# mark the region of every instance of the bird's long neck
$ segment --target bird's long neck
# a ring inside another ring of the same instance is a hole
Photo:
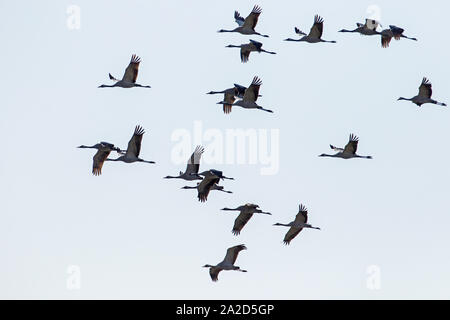
[[[223,94],[226,92],[224,91],[211,91],[206,94]]]
[[[231,32],[235,32],[235,29],[231,30],[220,29],[218,32],[220,33]]]
[[[95,148],[95,146],[88,146],[82,145],[77,148]]]
[[[173,179],[182,178],[179,176],[167,176],[163,178],[167,179]]]
[[[181,189],[197,189],[197,187],[190,186],[186,186]]]
[[[114,85],[106,85],[104,84],[98,87],[99,88],[108,88],[115,87],[115,83]]]
[[[221,210],[228,211],[239,211],[239,208],[233,208],[235,209],[229,208],[224,208]]]
[[[284,226],[288,227],[291,225],[287,224],[277,223],[273,225],[276,226]]]
[[[401,97],[397,100],[401,101],[399,100],[412,101],[412,98],[407,98]]]
[[[262,34],[261,34],[257,32],[255,32],[255,34],[260,36],[268,38],[270,36]]]
[[[255,213],[263,214],[270,215],[272,214],[268,212],[264,212],[261,210],[256,210]]]
[[[337,155],[336,154],[332,155],[327,154],[323,154],[318,157],[337,157]]]
[[[231,48],[241,48],[241,46],[235,45],[229,45],[226,47]]]
[[[291,41],[298,42],[302,40],[300,39],[296,39],[288,38],[284,40],[287,41]]]
[[[349,30],[343,29],[338,32],[351,33],[357,32],[357,29],[353,30]]]

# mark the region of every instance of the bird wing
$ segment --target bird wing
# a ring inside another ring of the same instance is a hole
[[[295,218],[294,223],[297,224],[302,224],[307,223],[308,218],[307,213],[308,213],[307,209],[304,205],[300,204],[299,209],[299,211]]]
[[[245,91],[243,99],[249,101],[257,102],[256,101],[259,95],[259,90],[262,83],[261,79],[259,77],[255,76],[251,84]]]
[[[402,33],[403,35],[404,29],[397,27],[393,25],[390,25],[389,27],[392,32],[393,36],[396,40],[400,40],[401,38]]]
[[[198,191],[198,197],[199,201],[204,202],[206,201],[210,191],[214,185],[220,181],[220,178],[214,175],[212,175],[202,179],[202,180],[198,185],[197,187]]]
[[[224,262],[231,263],[229,264],[234,265],[235,262],[240,251],[245,250],[247,249],[245,245],[241,244],[243,245],[239,245],[232,247],[228,248],[227,251],[226,255],[224,259]]]
[[[392,29],[385,29],[387,30],[383,30],[381,34],[381,44],[383,48],[385,48],[389,47],[389,45],[392,39],[393,34],[391,30]]]
[[[322,37],[323,29],[323,22],[324,20],[319,15],[315,15],[314,22],[309,34],[309,37],[320,39]]]
[[[425,77],[424,77],[421,84],[419,88],[419,96],[425,97],[427,98],[431,98],[432,94],[432,85],[429,80]]]
[[[236,217],[232,231],[232,233],[235,235],[239,235],[241,230],[251,218],[253,215],[254,214],[245,211],[241,211],[237,218]]]
[[[249,47],[245,46],[242,46],[240,50],[240,54],[241,62],[245,63],[249,60],[249,56],[251,51]]]
[[[243,25],[245,20],[240,14],[238,11],[235,11],[234,16],[236,23],[240,26],[242,26]]]
[[[135,83],[137,78],[139,65],[141,61],[139,57],[134,54],[133,54],[130,62],[124,73],[122,80],[126,82]]]
[[[222,269],[221,269],[217,267],[210,267],[209,273],[212,280],[213,281],[215,282],[218,281],[218,275]]]
[[[260,42],[253,40],[250,39],[250,43],[255,46],[256,50],[259,51],[261,50],[263,44]]]
[[[140,153],[142,139],[145,132],[143,128],[139,125],[137,125],[135,129],[134,133],[128,144],[126,155],[138,157]]]
[[[285,245],[289,245],[292,240],[302,231],[302,228],[291,227],[286,234],[283,241]]]
[[[296,27],[295,26],[294,30],[296,34],[301,35],[306,35],[306,33],[305,33],[298,28]]]
[[[195,174],[199,172],[199,166],[201,157],[204,152],[204,148],[201,146],[197,146],[196,148],[189,159],[187,164],[186,171],[185,173],[188,174],[195,173]]]
[[[93,168],[92,173],[96,176],[102,175],[101,174],[102,167],[104,163],[104,162],[107,158],[109,155],[111,151],[111,149],[107,149],[106,148],[102,149],[98,149],[98,150],[94,156],[93,159]]]
[[[330,145],[330,148],[335,151],[338,152],[342,152],[345,150],[343,148],[339,148],[332,145]]]
[[[356,153],[359,139],[356,135],[352,134],[351,134],[349,138],[349,141],[345,147],[343,152],[345,153],[354,154]]]
[[[259,16],[262,12],[262,10],[259,6],[255,5],[251,13],[246,17],[244,22],[243,25],[244,28],[251,28],[253,31],[258,21]]]
[[[224,97],[224,102],[226,102],[226,104],[223,104],[223,110],[225,114],[229,114],[232,110],[232,105],[236,99],[235,98],[235,88],[233,88],[232,92],[225,92]]]
[[[296,216],[294,222],[294,226],[291,227],[286,234],[283,241],[286,245],[289,245],[292,240],[304,229],[302,228],[296,227],[295,224],[302,224],[306,223],[308,219],[307,214],[307,209],[305,206],[301,205],[299,207],[299,212]]]
[[[234,96],[235,95],[237,97],[241,98],[243,97],[245,93],[246,87],[238,84],[234,84],[235,90]]]

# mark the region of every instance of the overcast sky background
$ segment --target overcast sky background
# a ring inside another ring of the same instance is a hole
[[[432,81],[435,99],[449,103],[449,43],[444,34],[450,5],[443,1],[314,1],[85,1],[0,1],[1,70],[0,133],[4,155],[0,158],[1,194],[0,235],[0,298],[72,299],[340,299],[450,298],[450,233],[449,162],[450,110],[430,104],[419,109],[409,102],[396,102],[398,96],[414,97],[424,75]],[[181,129],[192,131],[196,120],[206,129],[279,129],[280,171],[275,175],[260,175],[261,165],[229,165],[201,163],[201,169],[215,168],[236,179],[222,184],[234,194],[212,192],[206,204],[198,202],[195,190],[179,190],[190,182],[161,179],[186,168],[171,161],[173,131]],[[93,150],[76,149],[77,145],[109,141],[125,149],[137,123],[146,128],[140,156],[157,164],[105,163],[101,177],[91,175]],[[211,90],[222,90],[235,83],[248,86],[256,74],[262,79],[260,105],[273,110],[275,114],[235,108],[226,116],[215,103],[223,97],[204,94]],[[341,28],[354,29],[356,22],[363,22],[372,4],[381,8],[381,24],[400,26],[419,41],[392,41],[390,49],[381,49],[380,38],[338,33]],[[97,89],[99,84],[111,84],[107,72],[121,78],[133,52],[142,58],[137,83],[152,85],[152,89]],[[216,33],[220,28],[235,28],[234,9],[246,17],[256,3],[264,9],[256,29],[271,38]],[[215,284],[201,265],[221,262],[228,247],[244,243],[249,249],[239,254],[236,264],[249,273],[222,272]],[[323,230],[305,230],[286,247],[281,242],[288,228],[272,227],[272,223],[293,221],[300,202],[309,208],[309,221]],[[230,233],[237,214],[220,211],[222,207],[235,207],[248,202],[256,203],[274,216],[254,216],[237,238]],[[294,25],[308,33],[316,13],[325,19],[323,39],[336,40],[337,44],[290,43],[281,40],[294,35]],[[360,136],[358,154],[374,156],[373,160],[322,159],[317,155],[329,151],[329,143],[344,147],[351,132]],[[246,43],[249,39],[258,40],[277,55],[251,53],[249,63],[241,64],[238,49],[226,49],[225,45]],[[81,10],[81,29],[71,31],[67,26],[67,6],[76,4]],[[81,289],[67,289],[68,266],[77,265],[81,271]],[[368,266],[380,267],[380,290],[367,288]]]

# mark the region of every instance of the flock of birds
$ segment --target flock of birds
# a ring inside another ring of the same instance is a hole
[[[185,186],[181,189],[196,189],[198,200],[206,203],[210,191],[214,190],[228,193],[232,193],[219,184],[221,180],[234,180],[234,178],[226,177],[221,170],[211,169],[200,172],[200,160],[205,148],[198,145],[188,160],[185,171],[176,176],[166,176],[165,179],[180,179],[188,181],[200,181],[194,186]],[[88,148],[97,150],[93,158],[92,173],[97,176],[101,175],[104,161],[119,161],[127,163],[141,162],[153,164],[156,162],[145,160],[140,158],[142,139],[145,132],[143,128],[137,125],[125,151],[107,142],[101,142],[91,146],[82,145],[78,148]],[[256,75],[248,88],[235,83],[233,87],[220,91],[211,91],[207,94],[224,94],[224,99],[216,104],[223,105],[223,113],[230,114],[233,106],[237,106],[248,109],[256,109],[272,113],[272,110],[266,109],[256,103],[257,99],[262,96],[258,93],[263,82]],[[387,49],[393,37],[397,41],[403,38],[417,41],[417,39],[405,36],[402,28],[392,25],[388,29],[377,31],[380,25],[376,20],[366,19],[365,24],[357,23],[357,28],[353,30],[340,29],[340,32],[353,33],[369,36],[377,35],[381,37],[381,46]],[[257,35],[263,37],[270,37],[256,31],[255,28],[262,10],[259,6],[255,5],[250,14],[245,19],[235,10],[234,18],[239,27],[231,30],[219,29],[219,33],[236,32],[245,35]],[[289,227],[283,241],[287,246],[305,228],[321,230],[308,223],[308,209],[300,203],[298,212],[293,221],[285,224],[277,223],[273,226],[280,226]],[[149,86],[136,83],[140,61],[139,56],[133,55],[121,81],[110,74],[109,78],[116,83],[112,85],[100,85],[99,88],[115,87],[128,88],[136,87],[151,88]],[[235,265],[239,252],[247,248],[242,244],[227,249],[225,259],[216,265],[207,264],[203,266],[208,268],[212,280],[217,282],[219,272],[223,270],[246,271]],[[271,215],[271,213],[262,211],[257,204],[248,203],[235,208],[223,208],[224,211],[238,211],[239,215],[235,220],[232,232],[237,237],[255,213],[260,214]],[[284,41],[316,43],[324,42],[329,43],[336,43],[336,41],[322,40],[324,19],[317,14],[308,35],[295,26],[294,31],[300,38],[296,39],[288,38]],[[372,156],[361,156],[356,153],[359,139],[356,135],[351,134],[345,147],[341,148],[330,145],[335,154],[321,154],[320,157],[330,157],[346,159],[357,158],[372,159]],[[411,98],[402,98],[397,99],[410,101],[418,106],[429,103],[443,106],[447,105],[432,99],[432,86],[427,78],[423,78],[418,95]],[[262,49],[262,43],[251,39],[249,43],[238,45],[228,45],[227,48],[240,48],[240,60],[244,63],[248,61],[251,52],[274,54],[277,53]],[[116,152],[119,156],[114,159],[109,158],[110,152]]]

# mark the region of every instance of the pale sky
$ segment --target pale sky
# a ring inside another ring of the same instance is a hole
[[[2,40],[0,115],[0,132],[6,156],[1,157],[0,272],[0,298],[63,299],[450,299],[449,210],[449,156],[450,116],[448,108],[432,105],[419,107],[396,98],[415,96],[424,75],[433,83],[433,98],[449,103],[449,43],[444,34],[450,4],[443,1],[314,1],[162,1],[0,1],[0,36]],[[175,163],[172,154],[177,142],[172,139],[175,132],[194,133],[196,123],[202,124],[203,141],[192,141],[192,149],[199,142],[209,151],[213,142],[206,132],[225,135],[227,130],[244,129],[279,133],[279,139],[271,144],[279,153],[279,169],[275,174],[261,175],[263,164],[213,163],[201,162],[201,169],[217,168],[237,180],[221,183],[234,194],[211,192],[206,203],[198,202],[195,190],[180,190],[193,182],[161,179],[185,169],[185,163]],[[109,141],[125,149],[137,123],[146,130],[142,143],[141,157],[157,164],[105,163],[101,177],[91,175],[93,150],[76,149],[78,145]],[[227,89],[235,83],[248,86],[256,74],[262,79],[260,104],[275,113],[236,108],[226,116],[217,104],[223,97],[206,95],[207,91]],[[370,15],[374,4],[384,27],[392,24],[405,28],[405,34],[420,41],[392,41],[389,49],[381,49],[380,38],[338,33],[341,28],[352,29]],[[219,29],[235,28],[234,9],[246,17],[256,3],[263,8],[256,30],[271,38],[217,33]],[[97,89],[99,84],[111,84],[108,73],[121,78],[133,52],[142,58],[137,82],[153,88]],[[204,265],[221,262],[228,247],[244,243],[249,249],[241,252],[235,263],[249,273],[222,271],[216,284],[212,282]],[[271,225],[293,221],[301,202],[309,209],[309,222],[323,230],[304,230],[286,247],[282,242],[287,229]],[[358,154],[374,156],[374,160],[319,159],[320,153],[330,153],[329,144],[344,146],[350,133],[360,136]],[[258,204],[273,216],[255,215],[237,237],[230,232],[237,214],[219,210],[224,207],[235,207],[249,202]],[[283,42],[294,35],[295,26],[308,33],[316,13],[324,17],[324,38],[338,44],[316,44]],[[241,64],[238,49],[225,49],[225,45],[246,43],[249,39],[261,41],[274,55],[251,53],[249,63]],[[69,29],[67,8],[72,5],[80,7],[80,29]],[[67,285],[70,265],[80,270],[80,287],[71,290]],[[367,270],[377,270],[375,291],[369,284],[375,275]]]

